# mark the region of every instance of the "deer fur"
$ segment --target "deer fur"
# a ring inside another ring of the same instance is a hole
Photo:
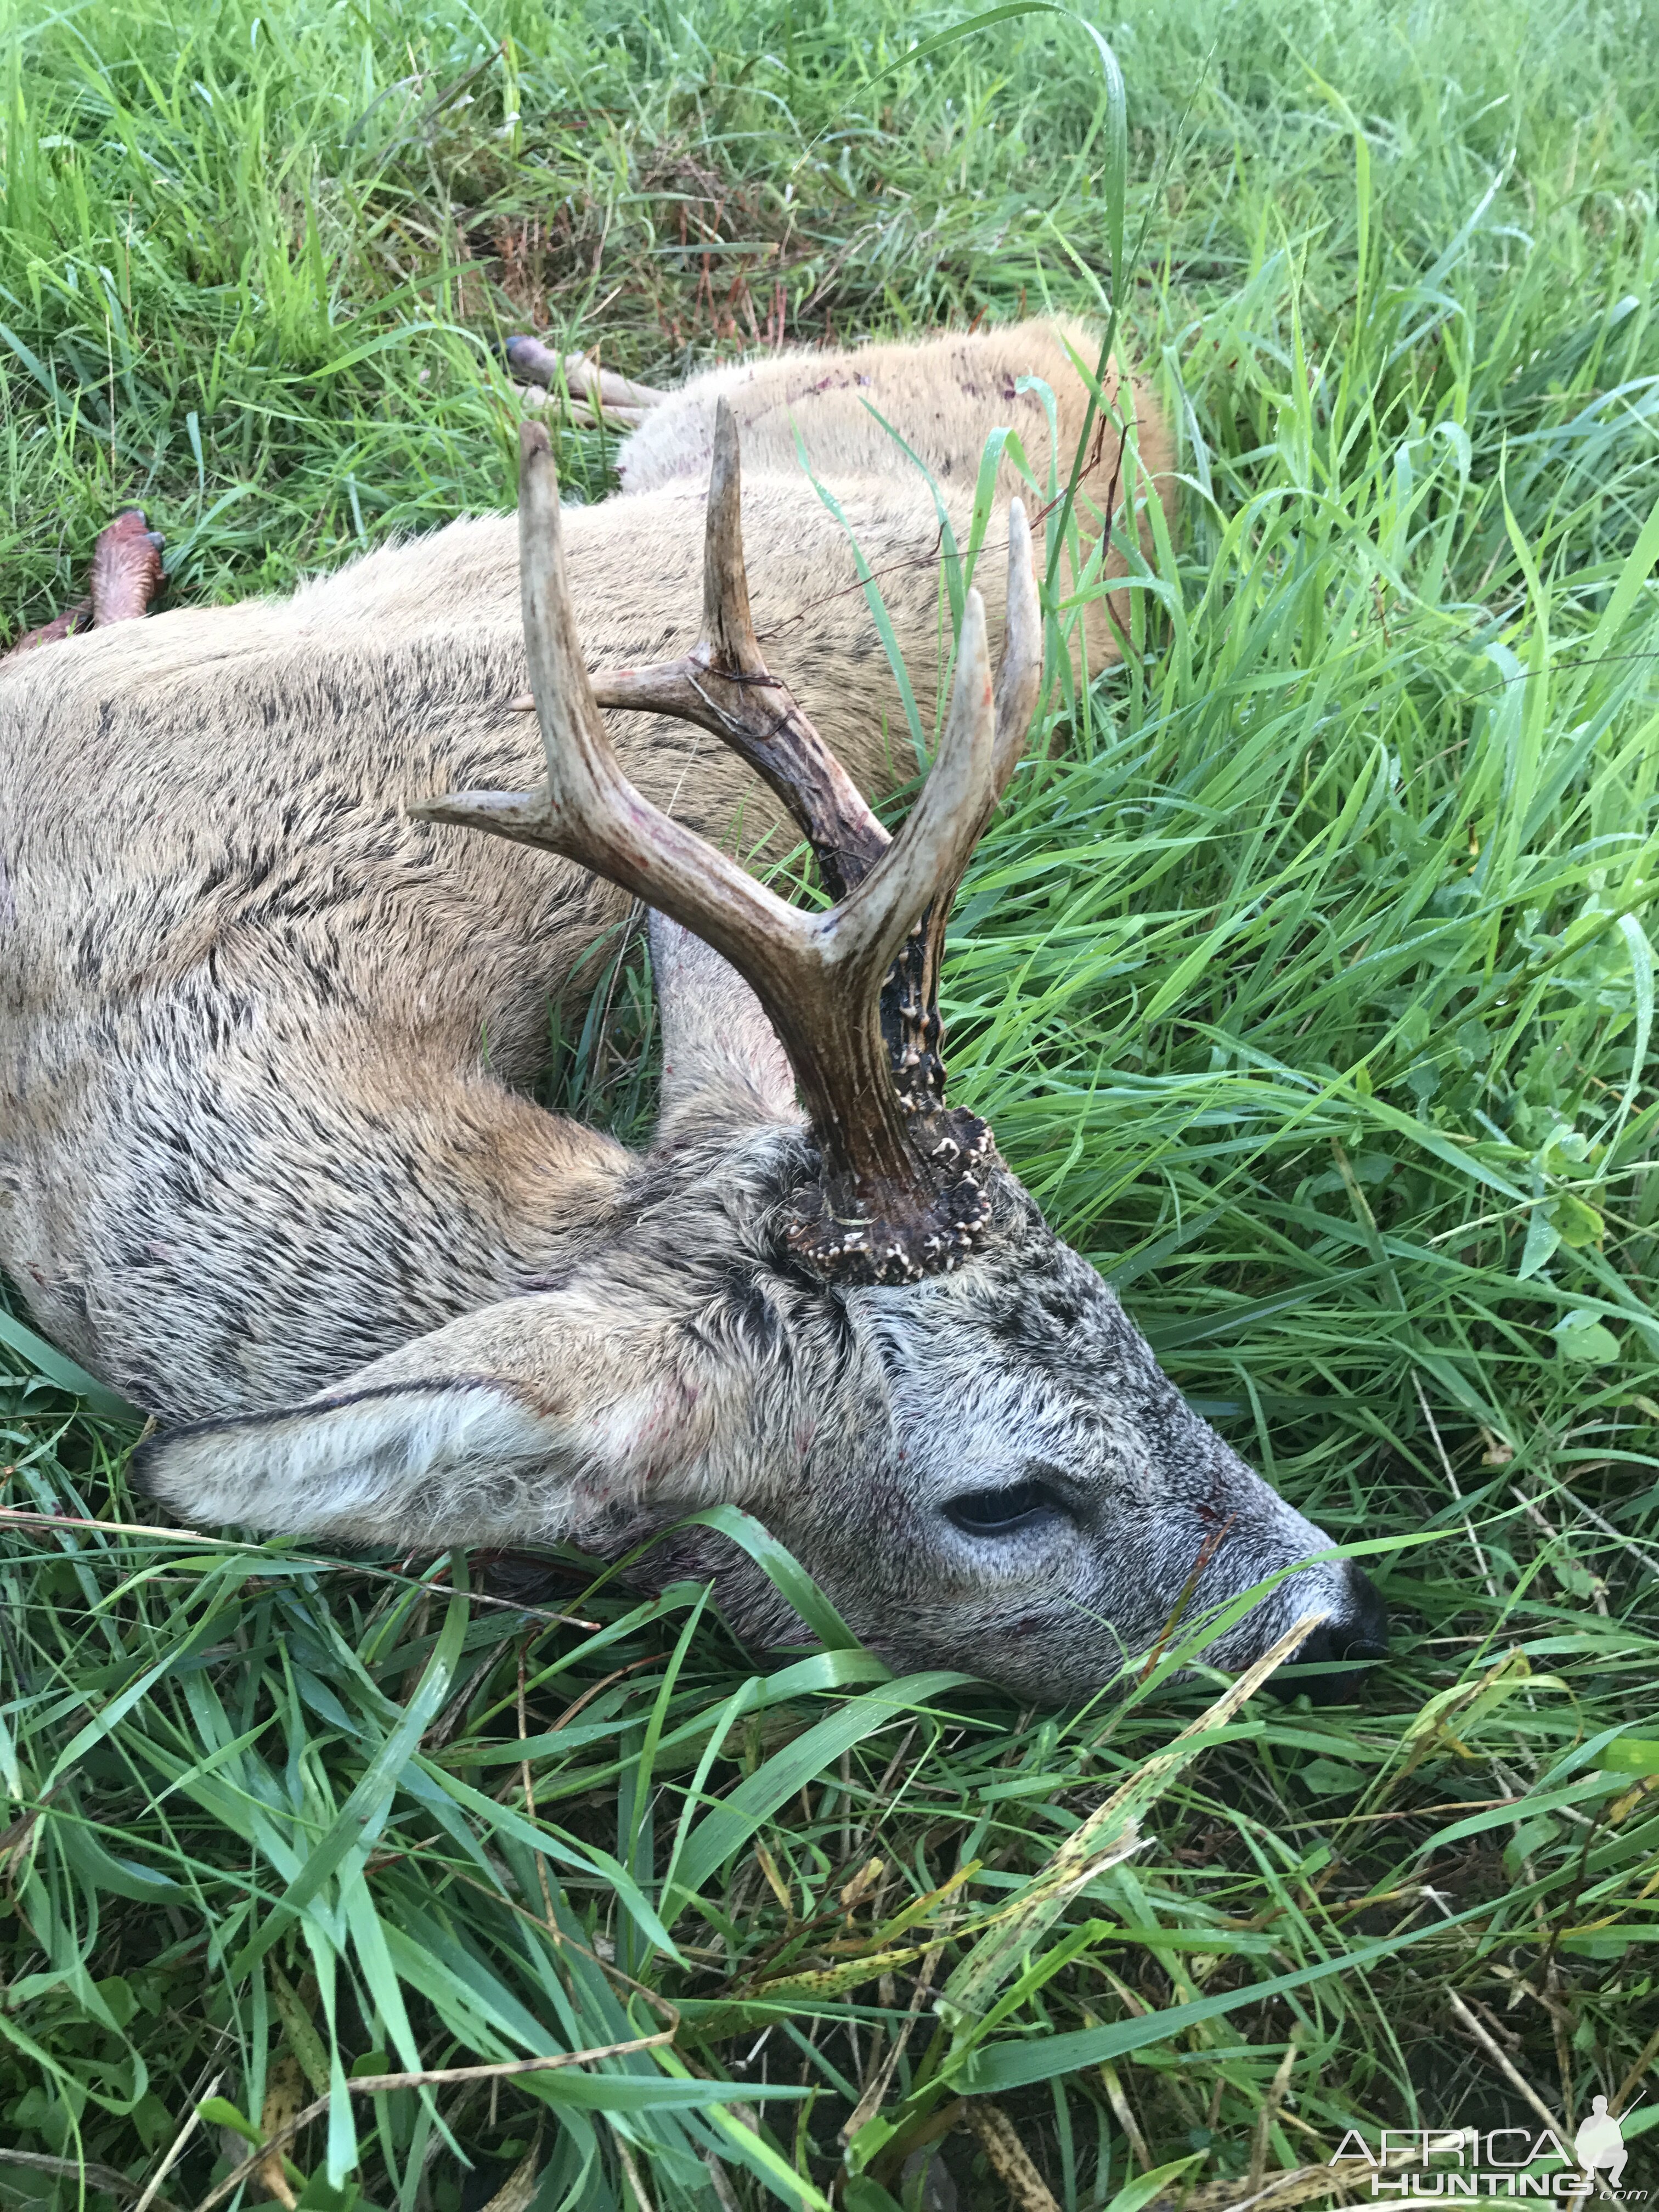
[[[399,1546],[573,1539],[613,1552],[718,1498],[749,1505],[793,1547],[858,1627],[899,1660],[959,1663],[1050,1699],[1109,1679],[1181,1602],[1214,1613],[1265,1576],[1282,1581],[1211,1647],[1224,1663],[1249,1658],[1311,1607],[1327,1656],[1374,1653],[1381,1632],[1374,1593],[1342,1562],[1292,1568],[1329,1540],[1275,1497],[1182,1401],[1093,1270],[1055,1240],[1014,1179],[999,1168],[991,1247],[957,1272],[902,1288],[828,1289],[781,1258],[775,1224],[811,1151],[771,1025],[740,978],[697,939],[654,917],[651,940],[665,1041],[662,1117],[644,1155],[531,1103],[553,1003],[586,989],[629,902],[574,863],[410,816],[410,805],[456,787],[523,787],[537,775],[512,520],[488,516],[371,555],[282,600],[176,612],[52,644],[0,670],[0,1261],[46,1334],[171,1428],[140,1454],[141,1477],[173,1509],[200,1517]],[[944,642],[934,495],[871,410],[895,427],[932,476],[962,544],[986,437],[1011,423],[1045,473],[1049,428],[1032,376],[1054,392],[1062,472],[1081,435],[1096,338],[1078,326],[1043,323],[836,355],[804,354],[708,372],[650,411],[620,453],[621,496],[564,513],[573,605],[590,665],[661,660],[696,630],[704,495],[717,400],[739,420],[751,597],[765,648],[864,792],[879,794],[915,773],[900,700],[842,530],[802,471],[797,438],[877,575],[918,699],[932,706]],[[656,716],[612,714],[616,748],[637,790],[702,836],[763,865],[798,842],[770,794],[712,738]],[[714,1569],[733,1618],[758,1635],[790,1626],[769,1583],[724,1546],[698,1535],[659,1547],[662,1563]],[[996,1542],[949,1523],[958,1492],[1019,1494],[1036,1467],[1046,1504]],[[1148,395],[1133,394],[1138,448],[1121,479],[1141,500],[1171,469],[1167,434]],[[1099,522],[1123,466],[1115,431],[1089,457],[1079,511]],[[994,520],[975,580],[1001,634],[1000,527]],[[1095,668],[1115,649],[1098,601],[1078,644]]]

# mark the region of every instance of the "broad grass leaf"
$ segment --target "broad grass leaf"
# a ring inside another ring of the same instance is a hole
[[[1136,2177],[1112,2197],[1104,2212],[1140,2212],[1140,2208],[1175,2186],[1182,2176],[1200,2162],[1203,2154],[1200,2151],[1160,2166]]]
[[[1297,1771],[1297,1779],[1302,1787],[1314,1796],[1356,1795],[1364,1785],[1365,1778],[1357,1770],[1324,1757],[1318,1757],[1310,1761]]]
[[[799,428],[795,432],[799,463],[823,505],[840,526],[845,536],[864,594],[897,690],[911,741],[916,770],[925,770],[931,758],[908,669],[874,571],[834,493],[813,473]]]
[[[1574,1309],[1561,1316],[1553,1332],[1559,1355],[1565,1360],[1591,1365],[1607,1365],[1620,1359],[1621,1350],[1620,1340],[1595,1313],[1586,1309]]]
[[[1553,1257],[1562,1241],[1561,1235],[1551,1216],[1548,1206],[1540,1203],[1533,1206],[1529,1214],[1521,1261],[1516,1270],[1516,1279],[1525,1281],[1537,1275]]]
[[[206,2099],[197,2109],[199,2120],[203,2124],[227,2128],[246,2142],[256,2146],[263,2141],[260,2131],[231,2101],[222,2095],[215,2095]]]
[[[1474,1836],[1514,1826],[1523,1808],[1504,1805],[1470,1814],[1436,1830],[1432,1836],[1416,1845],[1413,1855],[1420,1860]],[[1565,1807],[1577,1808],[1608,1796],[1607,1781],[1593,1774],[1558,1790],[1540,1790],[1526,1797],[1524,1809],[1527,1816],[1542,1818]]]
[[[1620,1738],[1597,1755],[1597,1765],[1614,1771],[1643,1774],[1659,1774],[1659,1740],[1632,1736]]]
[[[118,1857],[106,1850],[94,1829],[65,1811],[52,1815],[64,1856],[93,1890],[142,1903],[156,1904],[165,1899],[178,1900],[189,1893],[176,1879],[125,1857]]]
[[[860,1650],[859,1639],[798,1562],[756,1516],[734,1505],[722,1503],[690,1514],[681,1526],[708,1526],[730,1538],[758,1565],[822,1644],[832,1650]]]
[[[952,2086],[963,2094],[992,2094],[1054,2078],[1056,2075],[1114,2059],[1152,2045],[1169,2043],[1197,2024],[1341,1974],[1356,1974],[1374,1962],[1425,1940],[1442,1938],[1446,1929],[1486,1916],[1491,1908],[1484,1905],[1437,1921],[1407,1929],[1395,1936],[1352,1948],[1297,1970],[1234,1990],[1097,2027],[1022,2042],[1010,2041],[970,2050],[961,2066],[951,2072]]]
[[[1585,647],[1588,654],[1594,657],[1609,652],[1641,595],[1649,576],[1659,561],[1659,500],[1656,500],[1625,562],[1607,605]]]
[[[46,1378],[82,1401],[92,1412],[112,1423],[141,1425],[146,1417],[137,1407],[103,1383],[11,1314],[0,1308],[0,1341],[22,1355]]]

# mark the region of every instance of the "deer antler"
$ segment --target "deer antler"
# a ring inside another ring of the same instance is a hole
[[[933,985],[949,902],[1023,744],[1041,676],[1041,624],[1024,511],[1012,508],[1007,641],[1000,682],[993,696],[982,600],[969,592],[951,696],[933,768],[897,837],[891,841],[786,687],[767,670],[751,624],[741,545],[736,424],[723,402],[718,412],[707,531],[702,637],[679,661],[588,678],[568,598],[554,465],[545,428],[530,422],[520,428],[521,582],[528,662],[549,774],[532,793],[464,793],[421,803],[410,811],[557,851],[601,874],[680,922],[730,960],[753,988],[788,1054],[822,1157],[820,1182],[803,1196],[789,1236],[797,1255],[823,1275],[862,1282],[910,1279],[951,1267],[975,1246],[985,1224],[991,1133],[971,1115],[945,1108]],[[700,723],[732,745],[778,793],[812,845],[836,904],[816,915],[787,905],[733,861],[650,805],[625,778],[599,717],[600,705],[661,712]]]
[[[706,525],[702,629],[697,645],[679,659],[642,670],[620,669],[594,674],[592,694],[600,708],[657,712],[702,726],[732,747],[782,800],[814,848],[832,898],[840,899],[863,878],[891,840],[789,690],[767,667],[752,625],[741,536],[739,453],[736,424],[727,403],[718,404]]]

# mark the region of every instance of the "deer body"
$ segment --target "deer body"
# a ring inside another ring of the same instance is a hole
[[[628,894],[572,861],[407,811],[452,788],[525,789],[541,772],[547,718],[522,711],[527,668],[514,524],[487,518],[368,557],[283,601],[170,614],[27,653],[0,675],[0,1260],[48,1335],[180,1433],[146,1448],[147,1480],[181,1510],[356,1541],[508,1542],[565,1536],[611,1549],[717,1498],[746,1504],[791,1541],[856,1622],[902,1656],[957,1657],[1039,1695],[1062,1694],[1157,1632],[1200,1553],[1237,1522],[1225,1564],[1199,1578],[1209,1603],[1323,1545],[1181,1401],[1092,1270],[1056,1242],[1006,1170],[988,1176],[971,1256],[921,1280],[832,1288],[780,1239],[779,1222],[834,1133],[805,1126],[774,1025],[724,958],[659,916],[652,927],[666,1061],[659,1137],[644,1156],[529,1103],[552,1000],[583,986],[582,956],[627,913]],[[941,635],[934,499],[863,403],[875,406],[929,465],[963,544],[984,438],[1012,421],[1042,469],[1048,422],[1018,377],[1041,375],[1057,397],[1060,454],[1074,450],[1087,400],[1060,328],[1036,326],[714,372],[651,413],[622,452],[623,496],[562,515],[574,622],[590,665],[661,662],[695,628],[717,400],[741,428],[755,627],[859,788],[876,793],[915,774],[903,713],[845,538],[798,465],[796,429],[879,579],[918,699],[934,697]],[[774,796],[707,731],[638,712],[611,717],[617,760],[636,793],[714,845],[778,858],[799,839]],[[957,1492],[1021,1498],[1042,1495],[997,1544],[940,1520]],[[1294,1592],[1352,1626],[1370,1603],[1342,1566],[1304,1569]],[[783,1626],[768,1583],[721,1557],[726,1601],[757,1632]],[[1255,1651],[1291,1617],[1281,1593],[1221,1641],[1218,1656]],[[994,635],[1004,623],[1000,525],[975,574]],[[1103,1562],[1127,1513],[1141,1550],[1127,1577]],[[1141,465],[1156,473],[1167,458],[1143,398]],[[1105,507],[1116,439],[1084,482]]]

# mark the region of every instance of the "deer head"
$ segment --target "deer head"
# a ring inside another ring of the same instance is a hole
[[[176,1431],[143,1448],[140,1480],[191,1515],[398,1546],[574,1540],[613,1553],[718,1500],[749,1506],[792,1547],[856,1628],[899,1663],[958,1665],[1047,1702],[1088,1692],[1166,1635],[1227,1616],[1206,1656],[1242,1665],[1313,1610],[1304,1659],[1366,1661],[1383,1649],[1380,1601],[1356,1569],[1313,1559],[1330,1540],[1279,1499],[1182,1401],[1096,1272],[1050,1231],[978,1118],[946,1103],[937,991],[946,919],[963,872],[1021,752],[1041,689],[1042,624],[1025,515],[1010,508],[1006,639],[994,684],[981,596],[968,592],[949,707],[932,771],[896,837],[886,832],[762,653],[750,619],[741,541],[737,431],[721,406],[708,510],[702,635],[679,660],[589,678],[569,605],[551,452],[539,425],[521,432],[521,574],[526,641],[548,775],[531,793],[454,793],[416,810],[577,860],[647,903],[665,1064],[657,1136],[619,1190],[611,1234],[537,1287],[428,1334],[301,1406]],[[695,721],[737,750],[780,797],[812,848],[831,905],[798,909],[645,801],[622,774],[601,708],[644,709]],[[669,1534],[659,1559],[714,1573],[736,1624],[761,1638],[799,1632],[768,1581],[719,1538]]]

